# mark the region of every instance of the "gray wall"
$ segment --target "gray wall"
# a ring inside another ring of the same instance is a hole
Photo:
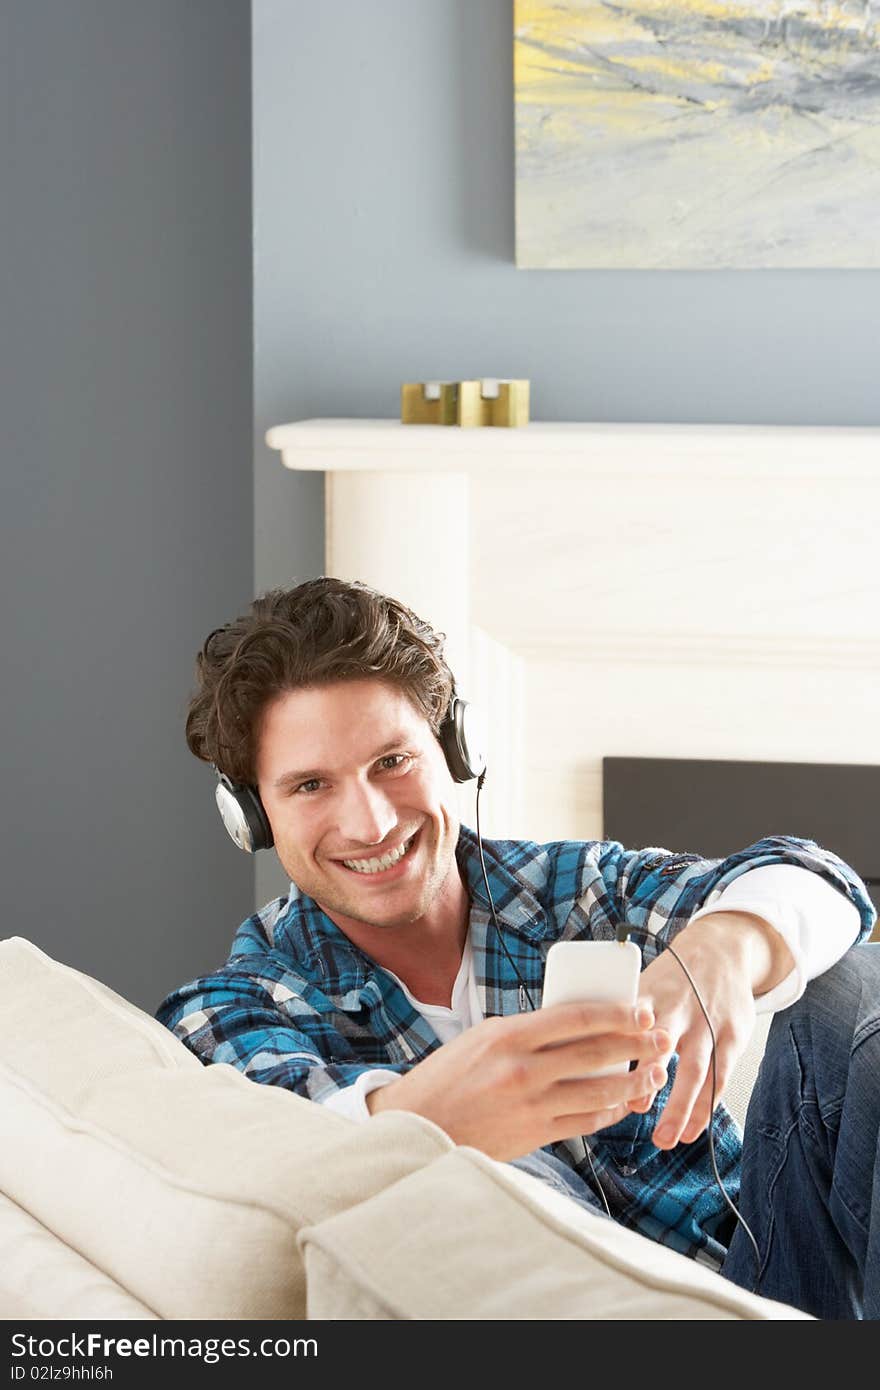
[[[514,267],[512,0],[338,0],[332,5],[298,5],[286,0],[254,0],[256,551],[257,589],[321,572],[321,479],[286,472],[261,439],[271,424],[313,416],[396,416],[401,380],[492,375],[531,378],[533,419],[561,420],[851,424],[880,424],[876,371],[880,309],[880,273],[851,271],[679,272],[519,271]],[[257,866],[257,897],[262,901],[282,890],[283,878],[264,854]]]
[[[195,652],[204,635],[250,601],[253,575],[250,5],[243,0],[0,0],[0,265],[3,280],[0,332],[2,679],[2,936],[19,934],[152,1009],[167,989],[224,958],[234,927],[251,910],[253,865],[232,848],[211,805],[212,775],[185,750],[183,723]]]

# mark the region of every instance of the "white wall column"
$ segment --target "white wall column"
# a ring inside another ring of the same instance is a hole
[[[353,471],[328,473],[326,484],[326,572],[346,580],[359,579],[404,603],[435,628],[447,634],[446,657],[462,688],[467,688],[470,662],[469,481],[465,473]]]

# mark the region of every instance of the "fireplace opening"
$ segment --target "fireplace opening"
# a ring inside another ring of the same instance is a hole
[[[877,818],[880,811],[880,766],[870,765],[609,757],[603,759],[603,837],[620,841],[627,849],[657,846],[677,852],[696,852],[711,858],[724,857],[767,835],[787,834],[811,839],[842,857],[863,878],[875,907],[880,911],[880,837]]]

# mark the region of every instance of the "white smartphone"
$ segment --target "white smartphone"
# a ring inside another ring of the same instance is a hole
[[[621,1002],[635,1005],[638,995],[638,985],[641,966],[641,952],[633,942],[562,941],[554,943],[548,952],[543,986],[542,1007],[569,1002]],[[591,1078],[626,1073],[630,1067],[626,1061],[589,1073]]]

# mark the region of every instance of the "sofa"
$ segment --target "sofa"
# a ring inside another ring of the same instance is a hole
[[[158,1022],[97,981],[54,960],[24,938],[0,940],[0,1316],[5,1319],[122,1320],[799,1319],[804,1313],[741,1291],[710,1270],[588,1212],[527,1174],[454,1142],[434,1124],[405,1112],[383,1112],[361,1126],[282,1089],[254,1084],[231,1065],[204,1066]],[[756,1066],[739,1077],[743,1100]]]

